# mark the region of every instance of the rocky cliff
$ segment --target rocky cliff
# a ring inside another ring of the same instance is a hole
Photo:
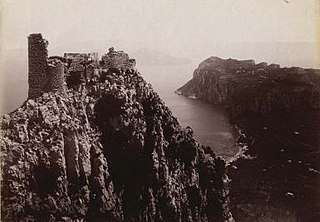
[[[231,115],[237,118],[241,118],[241,116],[250,114],[265,114],[276,111],[288,111],[303,106],[307,108],[316,109],[320,108],[320,70],[298,68],[300,67],[282,68],[276,64],[261,63],[257,64],[252,60],[245,60],[241,61],[232,59],[223,59],[216,57],[210,57],[201,63],[195,71],[191,80],[183,86],[177,90],[177,93],[193,97],[215,104],[223,104],[227,106]]]
[[[62,92],[48,92],[34,99],[30,99],[17,109],[1,118],[1,166],[2,170],[1,193],[1,217],[3,221],[233,221],[229,210],[228,193],[228,179],[225,173],[225,163],[210,150],[203,148],[194,138],[191,128],[183,129],[161,99],[143,79],[139,73],[133,69],[117,69],[110,67],[106,70],[99,69],[99,73],[78,88],[72,87]]]
[[[193,79],[176,91],[180,94],[196,98],[215,104],[222,104],[227,107],[231,120],[239,129],[238,143],[242,147],[238,155],[230,160],[228,164],[228,175],[231,179],[230,194],[231,198],[232,212],[236,221],[320,221],[320,164],[320,70],[304,69],[296,67],[282,68],[275,64],[268,65],[264,63],[255,64],[253,60],[240,61],[232,59],[222,59],[215,57],[211,57],[200,64],[194,72]]]

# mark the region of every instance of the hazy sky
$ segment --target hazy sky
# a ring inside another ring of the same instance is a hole
[[[160,51],[176,57],[183,57],[191,59],[190,70],[184,74],[191,78],[192,74],[198,63],[210,56],[218,56],[224,58],[253,59],[257,62],[265,61],[269,63],[278,63],[284,66],[320,67],[320,0],[168,0],[85,0],[0,0],[0,108],[4,107],[6,112],[13,109],[23,102],[27,94],[27,37],[30,33],[41,32],[49,42],[49,55],[60,55],[67,51],[80,51],[97,50],[101,53],[113,45],[116,49],[126,50],[133,58],[137,49],[144,48]]]
[[[226,57],[233,51],[243,51],[243,47],[238,47],[244,42],[280,42],[291,43],[296,42],[311,43],[316,46],[315,42],[319,41],[320,31],[320,0],[292,0],[288,1],[282,0],[160,0],[156,1],[146,0],[127,0],[123,1],[89,0],[1,0],[1,45],[2,49],[26,48],[26,38],[29,33],[36,32],[41,32],[46,39],[50,41],[49,49],[55,47],[77,43],[96,42],[105,43],[107,49],[114,43],[118,47],[149,48],[168,52],[172,55],[183,55],[183,57],[204,56],[214,53],[214,48],[219,48],[218,53],[224,54],[222,48],[226,47]],[[235,50],[229,42],[239,42]],[[314,48],[310,52],[314,58]],[[265,51],[266,54],[274,53]],[[241,56],[241,52],[235,54]],[[318,43],[318,52],[320,48]]]

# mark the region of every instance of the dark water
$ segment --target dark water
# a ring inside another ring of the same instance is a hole
[[[240,206],[241,212],[233,212],[238,221],[320,221],[318,209],[320,209],[320,169],[319,165],[320,133],[320,113],[304,112],[296,115],[281,117],[277,122],[274,118],[263,121],[248,121],[253,124],[241,125],[255,140],[251,147],[253,156],[259,157],[251,161],[239,162],[237,170],[229,172],[232,182],[231,191],[233,206]],[[187,65],[165,66],[139,66],[138,69],[142,75],[155,89],[184,127],[189,126],[193,128],[196,137],[202,144],[211,146],[217,154],[228,158],[234,155],[239,149],[234,145],[234,131],[223,107],[216,106],[174,94],[175,90],[191,79],[195,65]],[[6,66],[2,68],[0,85],[1,93],[1,114],[12,111],[23,103],[27,96],[27,60],[18,59],[6,61]]]
[[[241,120],[237,123],[246,133],[249,139],[249,152],[246,153],[255,158],[248,160],[239,160],[234,163],[236,167],[229,168],[229,175],[231,178],[230,191],[234,217],[239,221],[265,221],[316,222],[320,221],[320,115],[319,110],[314,110],[305,108],[301,108],[291,112],[277,112],[262,116],[251,116]]]
[[[203,145],[207,145],[213,148],[217,154],[228,158],[233,156],[239,149],[234,144],[234,134],[232,125],[231,125],[223,107],[206,103],[175,94],[174,91],[180,87],[192,78],[192,73],[196,66],[190,65],[174,65],[172,66],[139,66],[138,69],[144,78],[151,83],[153,87],[159,94],[166,104],[184,127],[191,126],[194,131],[196,137]]]
[[[282,115],[271,115],[267,118],[258,117],[257,119],[249,117],[238,123],[252,140],[249,146],[251,150],[250,154],[255,158],[250,161],[238,161],[238,170],[228,173],[232,181],[231,186],[231,198],[234,217],[240,222],[259,221],[275,221],[292,222],[301,221],[305,222],[320,221],[320,190],[319,169],[320,113],[312,110],[306,110]],[[151,82],[154,88],[162,97],[183,126],[190,125],[194,130],[196,137],[204,144],[210,145],[220,155],[229,157],[236,153],[237,149],[234,145],[233,129],[223,108],[204,103],[200,101],[186,98],[175,94],[174,91],[192,78],[192,73],[195,66],[174,66],[164,67],[151,66],[138,68],[147,81]]]

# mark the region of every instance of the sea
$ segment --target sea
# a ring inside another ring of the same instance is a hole
[[[271,187],[280,198],[276,199],[286,206],[280,208],[278,204],[272,205],[268,200],[263,200],[255,193],[251,195],[251,188],[242,191],[240,203],[234,202],[233,206],[241,204],[243,210],[251,215],[238,216],[238,221],[252,221],[252,212],[257,212],[259,221],[297,221],[294,215],[298,213],[299,221],[316,221],[307,217],[307,215],[316,216],[317,198],[310,198],[320,194],[313,189],[317,186],[319,176],[314,174],[318,174],[316,161],[318,157],[315,152],[309,152],[314,158],[307,156],[283,156],[288,148],[292,147],[296,150],[304,150],[313,147],[319,147],[319,123],[313,120],[320,120],[320,117],[314,118],[309,114],[297,113],[295,117],[281,118],[281,123],[272,123],[273,121],[262,123],[261,127],[255,123],[250,128],[252,132],[259,133],[254,137],[261,138],[255,141],[266,145],[262,147],[267,151],[271,147],[283,146],[283,153],[280,159],[276,158],[273,165],[268,162],[262,162],[255,166],[257,172],[248,177],[249,181],[254,180],[258,175],[266,181],[273,181],[276,185]],[[160,96],[183,127],[191,126],[197,140],[204,146],[210,146],[216,154],[227,160],[234,156],[239,151],[235,141],[236,131],[230,122],[224,107],[205,103],[201,101],[176,94],[175,91],[192,78],[193,72],[196,68],[196,64],[184,64],[180,65],[138,65],[137,69],[144,78]],[[10,112],[17,108],[26,100],[28,91],[27,60],[16,57],[1,62],[6,65],[1,67],[0,85],[1,95],[0,115]],[[270,135],[266,135],[265,129],[261,132],[256,128],[264,129],[267,123],[270,127]],[[310,186],[310,189],[304,188],[300,192],[298,179],[305,186]],[[306,120],[305,116],[310,116],[310,122]],[[303,190],[310,191],[307,196]],[[237,182],[237,176],[236,177],[231,179]],[[238,179],[241,180],[243,176],[241,174]],[[249,199],[243,197],[252,195]],[[273,132],[273,128],[280,129]],[[234,217],[238,215],[235,211]],[[305,197],[300,197],[301,193]]]
[[[203,146],[209,146],[214,150],[216,154],[226,159],[228,159],[233,156],[238,152],[238,146],[235,145],[235,130],[233,126],[230,122],[225,109],[223,106],[209,104],[196,99],[189,98],[175,93],[175,91],[191,79],[196,66],[189,64],[185,64],[181,65],[160,65],[138,66],[138,70],[147,82],[151,83],[153,89],[157,92],[167,105],[183,127],[190,126],[193,130],[195,137]]]
[[[239,151],[235,144],[234,128],[230,123],[224,107],[205,103],[201,101],[175,94],[176,90],[192,78],[196,65],[191,64],[171,65],[138,65],[137,69],[147,82],[151,84],[153,88],[160,96],[183,127],[190,126],[193,130],[196,139],[204,146],[209,146],[220,156],[227,159],[233,156]],[[2,61],[6,65],[2,67],[1,79],[0,84],[1,94],[0,98],[1,102],[0,111],[1,115],[12,111],[20,106],[27,99],[28,85],[28,76],[27,59],[19,57],[9,57],[7,61]]]

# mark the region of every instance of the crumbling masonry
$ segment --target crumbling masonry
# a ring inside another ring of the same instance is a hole
[[[42,95],[43,93],[53,91],[64,91],[64,66],[62,62],[56,59],[52,59],[48,60],[48,50],[47,52],[48,41],[44,39],[40,33],[36,33],[28,35],[28,62],[29,66],[28,83],[29,84],[28,97],[29,99],[33,99],[38,97]]]
[[[41,96],[43,93],[52,92],[65,92],[67,88],[77,89],[78,91],[83,83],[87,83],[96,76],[99,76],[103,70],[107,70],[120,72],[122,70],[134,70],[136,63],[134,59],[130,59],[129,55],[121,51],[115,51],[114,48],[110,48],[108,53],[103,55],[99,66],[98,54],[97,52],[87,53],[64,53],[64,57],[56,56],[52,56],[48,58],[48,50],[47,52],[48,41],[44,39],[40,33],[35,33],[28,36],[28,61],[29,65],[28,82],[29,84],[28,99],[34,99]]]
[[[64,64],[58,59],[49,59],[48,62],[48,67],[47,71],[48,77],[48,83],[47,90],[50,91],[64,91],[65,82],[64,77]]]
[[[130,69],[134,69],[136,63],[135,59],[130,59],[128,54],[122,51],[115,51],[113,47],[111,47],[110,49],[109,47],[109,52],[103,55],[101,59],[102,61],[102,67],[105,69],[111,68]]]

